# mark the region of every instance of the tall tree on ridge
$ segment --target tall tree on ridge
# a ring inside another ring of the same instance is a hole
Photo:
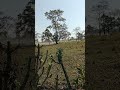
[[[59,30],[60,30],[62,26],[65,22],[66,19],[62,17],[64,11],[63,11],[59,9],[55,10],[50,10],[50,11],[45,13],[45,17],[46,16],[48,20],[50,20],[52,25],[51,26],[54,31],[55,29],[54,37],[54,41],[55,39],[56,44],[58,44],[59,38]]]

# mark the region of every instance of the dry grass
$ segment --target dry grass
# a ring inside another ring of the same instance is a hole
[[[87,37],[86,40],[86,52],[85,56],[86,60],[85,58],[86,65],[85,63],[86,70],[85,70],[87,74],[86,75],[86,79],[89,84],[87,85],[89,89],[90,90],[119,90],[119,84],[120,78],[118,78],[120,75],[120,71],[119,73],[120,67],[120,34],[118,33],[115,34],[106,36],[97,36]]]
[[[77,69],[75,68],[79,67],[79,66],[84,64],[85,54],[85,41],[71,41],[67,42],[60,42],[59,44],[55,45],[56,44],[52,45],[46,45],[42,47],[41,51],[44,56],[47,50],[48,50],[49,55],[53,55],[54,57],[55,58],[56,58],[56,55],[57,49],[61,48],[62,50],[63,48],[63,63],[69,76],[69,78],[72,84],[73,78],[74,80],[77,76]],[[61,85],[66,83],[63,72],[61,68],[58,64],[54,64],[54,66],[53,66],[51,71],[52,77],[49,79],[48,79],[47,83],[49,83],[53,85],[55,85],[55,78],[58,73],[59,77],[59,84],[61,84]],[[42,81],[42,79],[39,80]],[[48,61],[49,63],[49,58]],[[57,59],[55,59],[56,60],[57,62]]]

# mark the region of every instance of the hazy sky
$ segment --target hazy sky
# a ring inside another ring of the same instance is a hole
[[[38,33],[42,33],[45,29],[47,26],[51,24],[49,20],[47,20],[44,14],[46,12],[50,10],[59,9],[63,10],[64,12],[63,16],[64,16],[65,19],[66,17],[66,23],[68,26],[68,31],[71,31],[69,32],[73,33],[73,31],[74,28],[77,27],[81,27],[81,30],[84,30],[85,28],[85,0],[36,0],[35,7],[36,12],[35,15],[36,19],[35,21],[36,25],[35,29]],[[75,35],[73,34],[72,34],[72,36]]]

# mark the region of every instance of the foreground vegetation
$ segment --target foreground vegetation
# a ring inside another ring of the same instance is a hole
[[[84,69],[82,69],[84,65],[85,53],[85,42],[84,40],[82,41],[74,41],[64,42],[60,42],[60,43],[56,45],[57,44],[49,45],[43,45],[41,49],[41,53],[43,56],[43,60],[45,60],[46,56],[46,52],[48,49],[48,58],[47,62],[49,62],[45,64],[45,68],[48,68],[50,61],[50,57],[54,58],[55,62],[60,62],[56,59],[58,58],[56,51],[57,53],[60,48],[62,51],[62,62],[63,64],[69,79],[71,86],[75,88],[79,88],[83,86],[82,84],[84,83],[84,74],[82,70]],[[50,71],[50,73],[51,77],[46,80],[45,85],[52,87],[52,86],[56,86],[56,76],[58,80],[57,79],[58,87],[63,90],[64,90],[65,87],[66,89],[67,84],[66,77],[63,75],[65,74],[63,70],[62,69],[61,65],[57,63],[53,63],[53,65]],[[45,78],[46,73],[44,73],[40,79],[39,81],[39,85],[41,85],[41,83],[42,83],[44,79],[42,78]]]

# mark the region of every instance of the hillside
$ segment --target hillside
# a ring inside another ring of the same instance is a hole
[[[65,67],[69,77],[71,84],[75,81],[72,80],[76,79],[77,75],[77,68],[81,66],[83,66],[85,57],[85,41],[71,41],[67,42],[60,42],[60,43],[56,45],[57,44],[49,45],[45,45],[41,48],[41,52],[44,57],[42,58],[45,58],[46,51],[48,50],[49,57],[51,55],[53,55],[54,59],[55,57],[55,59],[57,63],[56,54],[56,53],[59,48],[63,49],[63,63]],[[59,77],[59,86],[65,87],[63,86],[66,85],[66,80],[65,82],[64,74],[60,66],[61,65],[55,64],[54,63],[52,69],[50,73],[52,74],[52,77],[47,80],[46,84],[55,85],[55,78],[57,74]],[[42,79],[41,77],[40,82],[41,84]],[[48,61],[49,63],[49,58]],[[46,66],[47,68],[47,65]],[[44,76],[43,77],[44,79]]]
[[[89,90],[119,90],[119,85],[120,77],[119,79],[120,73],[120,42],[120,34],[118,33],[114,33],[110,35],[96,36],[90,36],[86,37],[86,41],[85,45],[86,45],[85,49],[86,49],[85,60],[85,64],[86,70],[85,68],[86,76],[86,82],[88,82],[87,85]]]

